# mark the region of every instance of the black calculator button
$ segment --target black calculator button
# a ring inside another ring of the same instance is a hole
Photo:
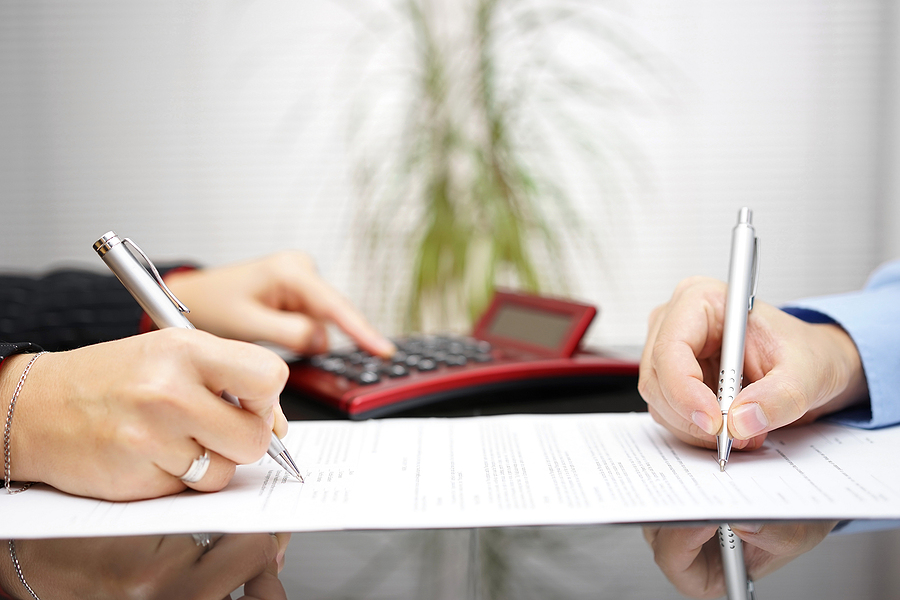
[[[421,354],[408,354],[405,362],[407,366],[411,367],[415,367],[423,357]]]
[[[409,374],[409,369],[405,365],[401,364],[393,364],[388,367],[386,371],[389,377],[400,377],[405,376]]]
[[[446,357],[445,362],[447,366],[463,366],[467,364],[467,359],[465,355],[459,354],[451,354]]]
[[[356,351],[351,353],[347,356],[347,360],[350,364],[357,365],[361,365],[370,357],[365,353],[360,351]]]
[[[378,371],[381,367],[383,363],[382,359],[375,357],[369,357],[363,362],[362,366],[363,370],[370,371]]]
[[[352,378],[355,382],[361,385],[368,385],[380,382],[380,377],[378,373],[374,371],[366,370],[362,370]]]
[[[335,357],[331,357],[323,360],[321,367],[325,371],[336,374],[342,374],[346,373],[348,368],[347,364],[343,359]]]
[[[434,359],[426,357],[424,357],[417,361],[415,367],[420,371],[431,371],[436,369],[438,365]]]

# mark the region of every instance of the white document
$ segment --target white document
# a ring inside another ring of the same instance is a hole
[[[304,483],[291,479],[267,456],[256,465],[241,466],[227,489],[211,494],[187,492],[175,496],[139,502],[115,503],[72,497],[42,485],[15,496],[0,494],[0,538],[91,536],[157,533],[295,531],[354,529],[441,528],[529,525],[652,522],[713,520],[900,518],[900,449],[900,428],[866,431],[822,423],[772,432],[763,448],[754,452],[733,452],[725,474],[719,471],[715,452],[684,445],[645,414],[586,414],[582,415],[519,415],[449,419],[389,419],[360,422],[338,421],[293,422],[285,443],[307,479]]]

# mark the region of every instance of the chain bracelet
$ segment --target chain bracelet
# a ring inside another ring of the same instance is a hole
[[[8,542],[10,556],[16,573],[21,583],[35,600],[41,600],[26,581],[22,572],[20,564],[17,557],[14,540],[10,539]]]
[[[28,374],[36,360],[47,352],[39,352],[32,357],[26,366],[17,384],[10,402],[6,418],[4,433],[4,454],[5,460],[4,481],[4,485],[9,495],[20,493],[28,489],[34,483],[27,483],[23,485],[18,490],[13,490],[10,485],[11,481],[10,477],[11,469],[10,446],[10,436],[11,426],[15,405]],[[13,545],[10,550],[13,551]]]

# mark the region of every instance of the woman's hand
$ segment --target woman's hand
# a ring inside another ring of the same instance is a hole
[[[196,327],[223,337],[254,342],[263,341],[275,343],[296,352],[306,354],[324,352],[328,346],[325,324],[335,323],[362,348],[376,355],[387,357],[395,351],[393,345],[373,328],[354,306],[318,275],[311,259],[300,252],[283,252],[263,258],[230,266],[174,273],[165,278],[173,293],[191,310],[189,318]]]
[[[186,484],[179,479],[206,449],[211,460],[207,475],[189,487],[206,492],[222,489],[234,475],[235,465],[255,462],[266,453],[273,429],[283,433],[288,426],[277,404],[288,375],[287,365],[275,353],[250,343],[222,339],[201,331],[168,329],[66,352],[45,354],[35,363],[19,395],[11,428],[11,475],[15,481],[42,481],[69,493],[111,500],[135,500],[182,492]],[[8,398],[30,356],[9,357],[0,371],[0,398]],[[231,405],[219,397],[224,389],[241,399],[242,409]]]
[[[845,331],[837,325],[817,325],[806,323],[766,303],[757,301],[749,316],[746,335],[744,369],[744,387],[731,406],[728,427],[735,440],[735,447],[753,449],[761,446],[768,432],[791,423],[807,422],[863,400],[867,393],[865,377],[855,345]],[[680,283],[670,301],[654,310],[650,318],[649,331],[640,366],[639,389],[653,417],[681,439],[695,445],[715,448],[715,436],[723,424],[715,393],[724,322],[726,287],[724,283],[706,278],[691,278]]]
[[[644,535],[654,553],[655,561],[665,575],[681,594],[695,598],[717,598],[723,596],[726,591],[716,524],[699,527],[644,527]],[[748,576],[751,580],[758,580],[788,563],[818,545],[836,525],[836,521],[829,522],[779,523],[766,524],[761,526],[732,524],[731,528],[744,542],[743,550]]]
[[[208,546],[200,546],[189,535],[139,536],[103,538],[32,540],[16,540],[16,553],[26,580],[41,598],[89,598],[98,600],[135,598],[169,600],[222,600],[243,584],[246,600],[286,600],[287,595],[278,578],[291,534],[241,534],[237,535],[212,535]],[[4,566],[0,571],[3,587],[24,600],[32,598],[11,569]],[[8,543],[5,539],[2,544],[4,551]]]

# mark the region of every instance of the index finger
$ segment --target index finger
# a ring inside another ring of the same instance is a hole
[[[717,533],[717,525],[699,527],[680,527],[664,526],[654,530],[648,538],[654,553],[654,560],[666,577],[681,593],[700,598],[715,598],[724,592],[721,561],[718,550],[718,544],[707,544]]]
[[[394,346],[372,326],[360,311],[348,300],[317,273],[314,268],[309,267],[287,279],[292,291],[300,297],[309,315],[317,319],[333,323],[345,332],[362,348],[376,355],[387,357],[395,352]],[[293,268],[300,268],[296,263]]]
[[[218,395],[226,392],[240,399],[241,408],[269,420],[274,406],[287,381],[288,368],[284,360],[272,351],[250,343],[220,338],[198,331],[197,334],[199,346],[189,354],[192,363],[206,388]]]
[[[724,289],[711,283],[693,284],[683,291],[679,288],[661,319],[651,351],[650,361],[656,375],[661,404],[657,409],[674,426],[694,436],[713,435],[721,428],[721,416],[714,391],[704,383],[704,373],[699,361],[715,354],[721,343],[721,322],[718,301],[720,294],[724,302]]]

